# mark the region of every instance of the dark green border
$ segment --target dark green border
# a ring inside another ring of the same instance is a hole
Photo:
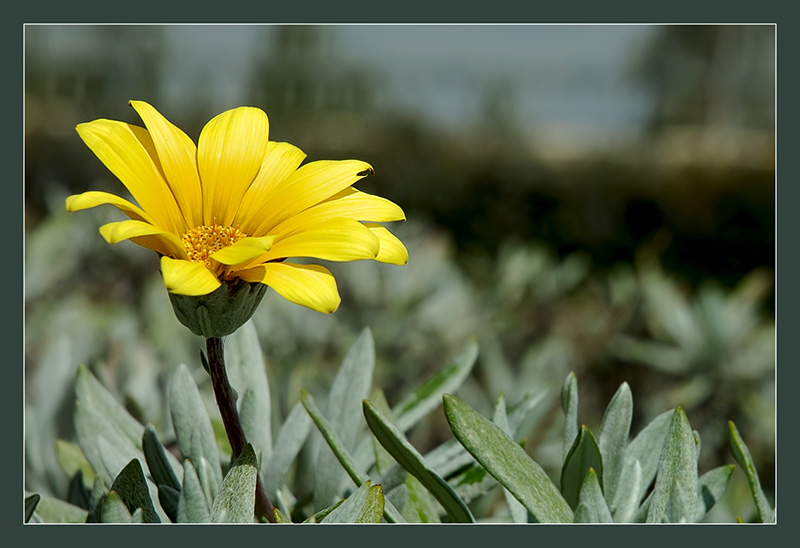
[[[3,271],[7,299],[4,308],[3,344],[11,353],[3,367],[13,372],[11,382],[2,383],[7,394],[2,398],[7,427],[11,429],[3,456],[3,469],[22,470],[22,401],[23,271],[15,266],[24,264],[22,229],[22,26],[24,22],[159,22],[168,23],[227,22],[245,23],[270,22],[433,23],[437,22],[502,23],[539,22],[609,23],[684,22],[753,22],[778,24],[778,96],[784,99],[778,107],[778,157],[783,160],[778,170],[777,205],[777,250],[786,250],[777,262],[778,389],[779,415],[778,471],[786,468],[791,450],[790,423],[796,403],[788,391],[797,384],[797,315],[794,309],[798,291],[792,282],[799,277],[793,235],[798,233],[798,215],[792,210],[800,192],[793,159],[798,153],[795,132],[797,86],[792,52],[797,51],[797,25],[790,14],[776,2],[745,3],[678,1],[629,6],[590,2],[523,3],[514,1],[438,6],[431,2],[379,4],[373,1],[347,4],[321,2],[288,4],[243,2],[236,0],[213,4],[215,11],[204,9],[194,2],[175,5],[166,2],[102,3],[92,6],[52,1],[28,1],[4,10],[2,39],[3,65],[7,83],[3,89],[13,122],[4,125],[4,186],[8,193],[2,203],[4,233],[16,236],[3,247],[12,254]],[[251,540],[273,544],[286,540],[295,543],[342,541],[358,544],[383,543],[386,534],[394,546],[405,541],[456,542],[460,545],[486,545],[492,542],[521,543],[591,539],[602,534],[647,541],[655,534],[643,527],[615,527],[605,530],[597,526],[569,527],[450,526],[434,527],[408,526],[376,529],[288,527],[266,532],[256,527],[230,529],[205,527],[137,528],[142,537],[159,536],[168,541],[183,536],[202,545],[231,536],[238,542]],[[783,518],[776,527],[707,526],[701,527],[663,527],[656,533],[659,541],[688,538],[700,541],[724,536],[725,543],[766,542],[782,528],[791,527],[793,500],[795,474],[783,473],[778,490]],[[120,534],[119,526],[88,528],[56,526],[22,527],[19,494],[13,487],[3,490],[3,530],[59,544],[65,533],[108,537],[111,542],[134,541],[138,535]]]

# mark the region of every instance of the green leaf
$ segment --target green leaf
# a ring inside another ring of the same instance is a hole
[[[156,511],[150,496],[148,484],[145,478],[140,461],[135,458],[122,470],[113,483],[111,488],[111,492],[116,492],[131,514],[137,509],[141,509],[143,521],[147,523],[160,523],[161,521]]]
[[[36,494],[25,492],[26,509],[26,513],[33,501],[32,497],[38,497],[31,519],[32,521],[46,523],[83,523],[87,522],[88,512],[83,509],[51,496]]]
[[[123,501],[120,495],[116,491],[112,490],[105,496],[101,502],[100,513],[100,519],[101,523],[129,523],[133,522],[131,513],[127,506]]]
[[[442,394],[454,392],[468,376],[476,360],[478,353],[478,345],[476,340],[471,339],[452,362],[409,395],[392,409],[392,413],[396,420],[397,427],[404,433],[423,417],[440,405]]]
[[[175,371],[170,388],[169,399],[172,421],[178,443],[182,456],[192,461],[202,484],[210,486],[212,497],[216,492],[222,480],[219,452],[216,442],[213,427],[203,400],[187,366],[181,363]],[[204,458],[206,465],[201,462]]]
[[[415,523],[441,523],[437,509],[435,500],[429,491],[413,475],[407,474],[404,485],[406,488],[406,501],[403,507],[403,514],[408,522]]]
[[[624,476],[628,479],[625,489],[618,490],[617,505],[611,508],[615,523],[625,523],[632,522],[639,506],[640,498],[639,493],[641,489],[642,477],[642,469],[638,460],[634,462],[631,474]]]
[[[216,523],[253,523],[255,519],[255,492],[258,472],[256,455],[253,446],[248,443],[244,450],[235,461],[223,480],[218,493],[211,508],[211,522]]]
[[[344,359],[331,386],[325,415],[331,427],[337,434],[342,445],[349,451],[353,450],[359,430],[362,424],[359,402],[368,396],[371,384],[375,361],[374,343],[371,331],[366,327],[351,347]],[[326,508],[339,497],[346,475],[337,462],[337,458],[326,445],[321,445],[317,454],[314,478],[314,501],[316,509]]]
[[[603,474],[603,463],[599,448],[593,436],[587,427],[582,425],[575,440],[566,457],[561,472],[561,493],[572,508],[576,507],[579,501],[579,495],[588,471],[591,467],[595,470],[600,482],[602,482]]]
[[[577,379],[574,372],[570,372],[566,379],[561,392],[561,398],[562,408],[565,414],[565,425],[563,445],[563,457],[565,461],[570,450],[578,434],[578,425],[577,421],[578,407],[578,396]]]
[[[598,435],[598,445],[602,456],[603,468],[603,486],[606,500],[613,501],[617,490],[624,462],[625,449],[628,443],[633,413],[633,401],[630,388],[627,383],[623,383],[612,398],[603,416]]]
[[[371,479],[355,463],[349,452],[344,446],[316,405],[312,396],[305,391],[301,391],[301,401],[303,405],[341,465],[356,485],[362,485]],[[383,512],[388,522],[401,523],[405,521],[399,511],[387,501]]]
[[[507,489],[503,488],[504,496],[513,523],[528,523],[528,511]],[[500,394],[496,403],[493,418],[493,422],[510,437],[513,439],[515,436],[511,428],[507,414],[504,394]]]
[[[320,521],[323,523],[379,523],[383,514],[383,493],[380,485],[371,486],[371,481],[368,480],[357,490],[341,504],[335,508]]]
[[[271,406],[270,389],[262,350],[258,338],[257,332],[252,321],[248,321],[232,334],[226,338],[225,345],[226,370],[228,374],[230,384],[241,396],[238,402],[238,409],[243,430],[247,439],[254,447],[257,454],[261,453],[262,473],[266,471],[271,462],[271,456],[273,444],[271,428]]]
[[[312,424],[310,417],[304,408],[301,402],[297,402],[290,411],[276,437],[271,458],[268,465],[262,464],[264,485],[267,492],[272,496],[281,488],[285,481],[290,468],[303,446],[309,434]]]
[[[628,499],[632,497],[638,502],[642,499],[655,477],[658,467],[660,457],[669,426],[675,410],[669,410],[659,415],[654,419],[630,442],[625,450],[624,462],[618,485],[632,485],[635,464],[638,460],[640,471],[639,489],[632,495],[628,489],[619,489],[615,492],[613,501],[610,505],[612,511],[620,506],[622,499]]]
[[[24,498],[25,506],[24,523],[28,523],[33,515],[37,505],[41,499],[41,496],[38,494],[33,494]]]
[[[598,477],[593,468],[589,468],[580,491],[579,502],[575,512],[575,523],[612,523],[613,520],[602,491]]]
[[[483,467],[518,499],[538,522],[569,523],[573,522],[573,512],[545,471],[514,441],[488,420],[451,395],[443,395],[445,416],[455,436]]]
[[[647,523],[693,523],[696,513],[695,508],[698,499],[697,488],[698,479],[695,440],[689,422],[682,408],[675,409],[662,452],[651,503],[647,516]]]
[[[731,476],[735,468],[733,464],[721,466],[703,474],[698,481],[698,500],[696,506],[695,522],[699,522],[721,498],[725,491]]]
[[[159,439],[152,425],[147,425],[142,440],[142,445],[145,459],[151,475],[157,486],[165,485],[177,491],[181,490],[181,484],[173,467],[172,461],[175,460],[165,449]]]
[[[172,522],[177,522],[178,510],[180,502],[181,492],[165,484],[158,485],[158,499],[161,506],[165,513]]]
[[[741,437],[734,423],[729,420],[729,443],[730,449],[734,457],[744,471],[756,508],[758,521],[762,523],[772,522],[774,517],[767,498],[762,490],[759,477],[749,449]]]
[[[381,444],[403,468],[416,477],[431,493],[439,502],[454,522],[467,523],[474,522],[474,518],[466,505],[455,492],[450,485],[428,466],[423,458],[406,439],[402,432],[371,404],[368,400],[364,400],[363,405],[365,418],[370,429]]]
[[[101,416],[105,417],[110,425],[136,447],[141,450],[141,441],[144,428],[137,420],[132,417],[116,399],[92,374],[86,366],[81,365],[78,369],[78,373],[76,381],[76,391],[77,399],[87,407],[97,411]]]
[[[276,507],[274,510],[275,524],[292,524],[292,521],[287,517]]]
[[[212,520],[207,499],[200,482],[198,474],[190,459],[184,461],[183,485],[181,489],[176,522],[181,523],[208,523]]]
[[[94,480],[95,472],[86,457],[83,451],[78,444],[60,439],[56,441],[56,450],[59,463],[67,476],[72,477],[80,471],[88,486],[90,486]]]

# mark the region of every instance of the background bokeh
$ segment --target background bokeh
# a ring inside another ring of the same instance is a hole
[[[552,388],[552,404],[532,428],[528,450],[546,467],[559,461],[558,389],[569,371],[577,373],[581,394],[580,421],[597,429],[608,401],[623,380],[631,385],[635,404],[634,433],[661,411],[680,404],[703,439],[701,470],[732,461],[726,446],[727,419],[735,422],[752,451],[766,491],[774,490],[775,370],[775,28],[771,25],[356,25],[91,25],[28,25],[25,30],[25,294],[26,487],[63,495],[68,480],[58,466],[53,440],[72,438],[73,379],[79,362],[90,366],[138,418],[170,431],[162,394],[179,362],[197,366],[201,341],[177,323],[169,307],[153,253],[127,242],[109,247],[96,230],[101,223],[121,217],[111,207],[68,215],[63,198],[90,189],[121,193],[123,188],[76,136],[75,124],[101,117],[140,123],[127,101],[145,99],[195,140],[205,122],[219,112],[246,103],[269,113],[271,139],[289,141],[306,151],[310,160],[356,158],[371,162],[377,173],[358,187],[387,197],[404,207],[409,221],[393,228],[409,247],[410,261],[404,268],[363,262],[332,266],[344,300],[338,313],[327,317],[268,295],[254,319],[265,354],[279,417],[298,399],[300,388],[323,394],[344,353],[364,327],[372,328],[379,358],[375,381],[390,399],[400,397],[444,365],[473,336],[480,342],[478,365],[462,396],[486,413],[501,391],[512,401],[526,391]],[[412,441],[423,450],[451,435],[440,416],[412,431]]]

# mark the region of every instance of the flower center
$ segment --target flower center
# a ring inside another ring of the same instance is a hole
[[[191,229],[181,237],[190,260],[197,262],[203,262],[211,269],[211,264],[209,258],[210,255],[233,244],[246,236],[245,234],[235,227],[228,227],[217,225],[216,223],[210,226],[199,226]]]

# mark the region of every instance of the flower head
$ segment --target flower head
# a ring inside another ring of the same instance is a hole
[[[146,127],[105,119],[80,124],[75,128],[84,142],[129,191],[136,203],[106,192],[91,191],[68,197],[65,205],[70,212],[110,203],[130,219],[103,225],[99,232],[111,244],[126,240],[159,252],[164,283],[171,296],[200,297],[222,290],[221,286],[239,286],[243,283],[267,285],[292,302],[329,314],[341,303],[335,281],[329,270],[320,265],[286,262],[299,257],[336,261],[370,259],[393,264],[406,264],[408,256],[404,245],[380,223],[406,219],[402,209],[389,200],[356,190],[351,185],[374,171],[368,163],[359,160],[313,161],[301,166],[306,154],[289,143],[268,141],[268,115],[256,107],[240,107],[223,112],[206,123],[196,143],[145,101],[130,101]]]

